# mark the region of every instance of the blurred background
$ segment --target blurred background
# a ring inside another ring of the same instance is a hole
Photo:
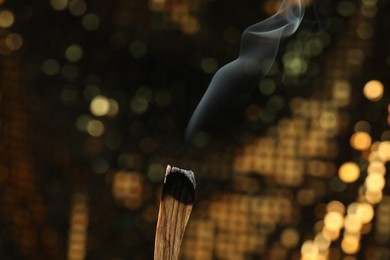
[[[282,40],[277,57],[268,74],[253,90],[235,97],[229,107],[195,133],[187,143],[183,142],[185,127],[215,72],[238,56],[241,32],[247,27],[275,13],[279,6],[277,0],[131,0],[72,0],[18,1],[0,0],[0,259],[152,259],[155,229],[162,184],[167,164],[193,170],[197,179],[197,201],[187,228],[181,251],[182,259],[379,259],[390,259],[390,189],[387,163],[390,159],[390,2],[386,0],[361,0],[305,1],[306,13],[300,28],[293,36]]]

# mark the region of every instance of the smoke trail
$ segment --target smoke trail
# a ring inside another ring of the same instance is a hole
[[[266,19],[247,28],[243,33],[241,39],[240,54],[238,58],[217,71],[212,80],[205,94],[198,105],[187,126],[185,135],[185,139],[189,140],[193,133],[201,127],[206,122],[210,115],[215,114],[222,105],[231,100],[240,93],[247,91],[257,84],[262,77],[266,74],[272,65],[275,59],[281,38],[290,36],[296,31],[304,15],[304,7],[300,0],[283,0],[279,9],[276,14]]]

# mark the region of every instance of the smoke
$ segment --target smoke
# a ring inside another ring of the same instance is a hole
[[[300,0],[283,0],[277,13],[270,17],[247,28],[243,33],[241,38],[240,53],[237,59],[229,63],[217,71],[212,80],[205,94],[198,105],[191,118],[187,126],[184,139],[188,140],[210,117],[214,116],[221,108],[221,106],[230,102],[239,94],[249,90],[254,87],[269,70],[275,59],[281,38],[290,36],[296,31],[302,20],[304,13],[304,7]]]

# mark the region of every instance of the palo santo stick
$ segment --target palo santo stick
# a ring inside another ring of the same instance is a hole
[[[155,244],[154,260],[177,260],[179,256],[180,247],[183,237],[192,209],[195,199],[195,189],[196,185],[194,173],[191,171],[169,166],[168,164],[166,171],[163,190],[160,205],[156,231]]]

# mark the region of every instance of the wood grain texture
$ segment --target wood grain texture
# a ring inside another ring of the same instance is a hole
[[[154,259],[157,260],[178,260],[180,249],[181,244],[188,221],[190,217],[195,197],[195,179],[192,171],[188,171],[173,167],[168,166],[161,200],[160,203],[159,212],[156,231]]]

